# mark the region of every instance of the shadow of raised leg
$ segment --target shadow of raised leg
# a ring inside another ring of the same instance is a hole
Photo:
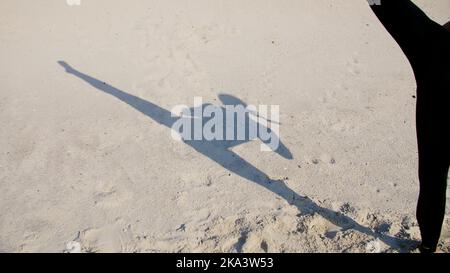
[[[307,197],[301,196],[290,188],[282,181],[270,179],[266,174],[233,152],[226,149],[213,153],[207,146],[197,143],[196,145],[192,145],[196,150],[230,171],[242,177],[263,187],[281,197],[290,204],[295,206],[302,215],[310,215],[317,214],[324,218],[335,225],[341,228],[342,231],[350,230],[354,230],[380,240],[394,250],[401,252],[407,252],[416,247],[418,242],[411,240],[402,239],[375,232],[371,229],[360,224],[348,216],[330,209],[322,207]]]

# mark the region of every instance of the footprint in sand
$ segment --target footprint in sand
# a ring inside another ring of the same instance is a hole
[[[359,124],[364,124],[364,118],[361,114],[354,110],[350,109],[334,108],[336,109],[328,109],[325,114],[321,115],[320,120],[322,124],[333,131],[341,133],[354,133],[361,129],[361,125]]]
[[[247,235],[246,240],[242,243],[244,243],[241,248],[242,252],[249,253],[267,253],[269,250],[269,245],[267,241],[258,233],[251,233]]]
[[[111,183],[100,181],[97,186],[96,190],[93,197],[95,206],[100,206],[106,208],[114,208],[123,205],[123,201],[124,202],[131,199],[131,193],[127,190],[120,186],[115,185]]]
[[[80,232],[78,234],[76,239],[66,244],[66,251],[70,250],[72,254],[73,252],[93,253],[99,252],[104,253],[134,252],[137,250],[132,231],[132,226],[119,217],[114,223],[98,228],[89,228]]]
[[[308,225],[308,232],[312,232],[326,237],[330,239],[333,239],[337,234],[339,232],[343,229],[342,228],[332,223],[324,218],[320,216],[313,216]]]
[[[350,61],[347,62],[347,71],[351,74],[357,76],[355,75],[360,75],[361,73],[359,59],[357,57],[353,57]]]

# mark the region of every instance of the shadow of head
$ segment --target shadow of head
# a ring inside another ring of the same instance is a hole
[[[221,101],[223,105],[230,105],[235,106],[242,105],[243,107],[247,107],[247,104],[238,98],[234,96],[227,94],[219,94],[218,97],[220,101]]]

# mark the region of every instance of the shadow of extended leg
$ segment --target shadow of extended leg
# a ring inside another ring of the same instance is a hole
[[[416,246],[417,242],[410,240],[401,239],[377,233],[367,227],[361,225],[351,218],[341,213],[319,206],[312,200],[307,197],[302,196],[298,194],[286,185],[283,181],[275,180],[271,180],[266,174],[255,167],[233,152],[228,150],[212,152],[207,146],[198,145],[194,147],[198,152],[203,154],[223,167],[236,174],[263,187],[279,196],[285,200],[291,205],[296,206],[301,215],[310,215],[317,214],[324,218],[335,225],[340,227],[343,231],[352,229],[377,239],[379,239],[394,250],[403,251],[407,251]]]

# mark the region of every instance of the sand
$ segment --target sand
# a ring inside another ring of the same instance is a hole
[[[375,18],[365,1],[355,0],[245,0],[81,1],[81,5],[68,5],[65,0],[32,1],[22,0],[1,0],[0,5],[0,230],[0,252],[412,252],[421,236],[414,215],[418,193],[417,154],[415,131],[415,83],[411,69],[398,47]],[[139,111],[142,104],[169,111],[177,104],[193,105],[194,97],[201,97],[205,103],[221,106],[220,94],[254,105],[280,105],[280,138],[292,157],[261,151],[260,141],[255,140],[218,151],[173,140],[164,119],[149,108]],[[444,23],[450,20],[450,3],[446,0],[416,1],[436,21]],[[139,98],[140,105],[106,94],[107,90],[119,90]],[[100,82],[90,82],[66,71],[57,61],[64,61],[74,69]],[[441,250],[450,250],[450,224],[447,218],[443,231]]]

